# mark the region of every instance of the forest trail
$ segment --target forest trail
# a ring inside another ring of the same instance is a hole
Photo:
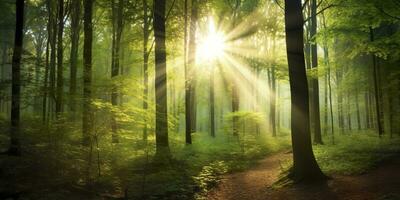
[[[265,158],[259,162],[257,166],[242,172],[230,174],[223,176],[221,181],[216,188],[215,188],[207,195],[207,199],[213,200],[246,199],[260,199],[262,195],[266,190],[266,188],[272,185],[281,171],[280,168],[280,162],[290,158],[292,154],[288,153],[281,152]]]
[[[384,162],[380,164],[377,168],[372,170],[365,174],[348,176],[342,175],[334,175],[332,179],[323,184],[303,185],[299,185],[276,189],[269,188],[277,179],[280,172],[280,162],[291,157],[291,154],[284,153],[280,153],[261,160],[259,164],[253,168],[243,172],[235,173],[224,176],[218,186],[209,192],[206,199],[213,200],[289,200],[295,199],[298,200],[318,200],[322,199],[327,200],[400,200],[400,156]]]

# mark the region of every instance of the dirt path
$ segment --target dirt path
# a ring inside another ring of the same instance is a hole
[[[299,185],[278,189],[267,189],[277,178],[280,172],[279,162],[285,159],[289,159],[291,154],[280,153],[266,158],[260,162],[258,166],[243,172],[228,175],[224,176],[220,184],[208,194],[207,199],[214,200],[289,200],[293,199],[298,200],[367,200],[400,200],[400,157],[395,158],[382,164],[377,168],[364,175],[352,176],[334,176],[333,179],[322,184],[306,185]]]
[[[248,199],[260,199],[268,186],[270,186],[276,179],[280,172],[280,162],[291,157],[291,154],[279,153],[274,155],[266,157],[265,159],[261,160],[257,166],[246,171],[227,175],[223,177],[219,185],[208,194],[207,199],[213,200]]]

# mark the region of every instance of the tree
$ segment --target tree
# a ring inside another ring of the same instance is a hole
[[[301,0],[285,0],[285,25],[286,37],[287,55],[289,70],[289,75],[291,95],[291,106],[292,110],[291,117],[291,122],[293,157],[293,167],[289,175],[290,178],[296,181],[312,181],[325,179],[325,176],[320,169],[316,161],[312,150],[310,129],[309,106],[309,99],[304,55],[303,44],[303,26],[302,7]]]
[[[150,51],[148,48],[148,44],[150,35],[150,28],[151,16],[149,16],[149,11],[148,7],[147,0],[142,0],[143,6],[143,86],[144,84],[143,93],[143,109],[146,111],[148,108],[148,96],[149,84],[148,75],[149,77],[148,70],[148,66]],[[147,128],[148,130],[147,123],[147,118],[145,117],[144,119],[145,121],[143,129],[143,140],[147,142]]]
[[[64,52],[63,45],[64,21],[64,0],[59,0],[58,3],[58,27],[57,46],[57,82],[56,103],[56,113],[57,117],[62,112],[63,106],[63,50]]]
[[[383,134],[383,127],[381,117],[380,99],[380,95],[379,78],[379,68],[377,59],[375,55],[373,53],[372,57],[373,77],[373,81],[374,87],[373,85],[374,91],[374,96],[376,112],[377,128],[379,137],[381,137]],[[375,39],[374,34],[374,29],[372,28],[370,28],[370,40],[372,43]]]
[[[84,60],[83,77],[83,108],[82,119],[82,123],[83,145],[90,145],[90,135],[92,134],[93,124],[93,116],[91,103],[92,93],[91,87],[92,81],[92,52],[93,26],[92,22],[93,8],[93,0],[84,0],[84,43],[83,56]]]
[[[121,40],[123,29],[123,14],[124,0],[119,0],[118,5],[116,5],[115,0],[111,0],[112,12],[112,51],[111,74],[111,78],[115,78],[119,73],[120,68],[119,64],[120,62],[121,44]],[[113,115],[111,124],[112,134],[112,143],[118,143],[117,128],[117,123],[115,118]],[[111,104],[116,107],[117,103],[118,97],[118,93],[115,86],[113,86],[111,96]]]
[[[73,112],[77,111],[76,110],[76,102],[75,102],[77,90],[77,77],[78,57],[79,47],[80,29],[81,7],[81,1],[79,0],[72,0],[71,3],[71,10],[70,14],[71,22],[71,41],[70,62],[70,86],[69,90],[70,94],[70,110]]]
[[[165,43],[166,37],[165,22],[165,18],[166,2],[163,0],[154,0],[154,18],[153,22],[155,42],[155,87],[156,109],[156,155],[169,155],[168,129],[167,102],[167,87],[166,54],[166,47]]]
[[[318,77],[312,77],[311,83],[312,85],[312,98],[313,98],[312,102],[313,110],[312,108],[313,122],[314,142],[317,144],[323,144],[321,133],[320,111],[319,96],[319,88]],[[310,37],[315,39],[317,31],[317,1],[315,0],[311,0],[311,20]],[[311,45],[311,68],[317,70],[318,64],[317,46],[315,42]]]
[[[186,144],[192,144],[191,133],[196,132],[196,91],[195,93],[196,87],[196,79],[195,81],[196,71],[195,61],[196,53],[196,35],[198,12],[198,4],[197,0],[192,0],[191,9],[190,24],[189,33],[188,56],[186,67],[187,74],[186,81],[185,103],[186,125]]]
[[[25,4],[24,0],[16,0],[16,23],[15,27],[16,27],[14,42],[14,48],[12,60],[12,83],[11,106],[11,126],[10,133],[11,143],[8,152],[11,155],[20,155],[20,143],[19,139],[20,129],[20,118],[21,88],[21,60],[23,48],[23,39],[24,17],[24,8]]]

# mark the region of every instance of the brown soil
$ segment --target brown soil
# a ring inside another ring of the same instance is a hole
[[[400,200],[400,157],[397,157],[380,164],[378,168],[374,169],[367,173],[362,175],[351,176],[335,175],[325,183],[302,185],[296,185],[275,189],[270,187],[277,179],[280,172],[280,161],[291,158],[291,154],[280,153],[275,155],[268,157],[263,160],[255,167],[246,171],[232,174],[224,176],[220,184],[207,195],[207,199],[214,200],[289,200],[293,199],[296,200],[366,200]]]

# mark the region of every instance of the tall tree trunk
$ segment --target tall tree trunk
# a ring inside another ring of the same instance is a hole
[[[314,139],[314,143],[319,144],[323,144],[321,132],[320,112],[319,95],[319,89],[318,76],[316,77],[312,77],[311,84],[312,82],[312,99],[313,97],[312,104],[313,108],[312,111],[313,119],[314,119],[312,124],[313,126]],[[316,14],[317,8],[317,1],[315,0],[311,0],[311,22],[310,37],[315,40],[315,39],[317,31],[317,18]],[[312,69],[318,70],[318,63],[317,46],[315,42],[315,41],[311,44]]]
[[[83,143],[86,147],[90,144],[91,140],[91,136],[93,129],[93,116],[91,103],[92,93],[91,87],[92,81],[92,60],[93,26],[92,22],[93,10],[93,0],[84,0],[84,43],[83,56],[84,60],[83,77],[83,104],[82,123]]]
[[[374,91],[375,104],[376,112],[376,120],[378,135],[381,137],[383,133],[383,128],[382,121],[380,115],[381,112],[380,107],[380,101],[379,96],[380,90],[378,82],[379,75],[378,70],[378,63],[377,59],[375,55],[372,55],[373,73]],[[370,39],[372,43],[374,40],[374,33],[372,28],[370,28]]]
[[[45,72],[43,82],[43,90],[42,109],[42,124],[46,124],[47,122],[47,106],[48,90],[49,66],[50,42],[49,37],[46,42],[46,49]],[[51,31],[49,23],[47,27],[48,29],[48,36],[52,35],[51,34]]]
[[[285,26],[286,36],[287,56],[289,68],[289,75],[291,94],[291,122],[293,157],[293,167],[289,176],[296,181],[312,181],[324,179],[326,178],[320,169],[316,161],[312,150],[310,129],[309,108],[309,102],[308,89],[303,46],[303,26],[302,7],[301,0],[285,0]]]
[[[324,127],[323,127],[324,129],[323,132],[325,136],[328,132],[328,124],[329,126],[328,117],[328,74],[326,73],[324,77],[325,78],[324,83]]]
[[[168,128],[167,105],[167,83],[166,48],[165,41],[166,37],[165,22],[165,16],[166,2],[163,0],[154,0],[154,18],[153,22],[155,42],[155,86],[156,108],[156,155],[169,155]]]
[[[276,93],[275,95],[276,89],[275,66],[272,66],[270,73],[271,79],[270,83],[271,83],[270,89],[271,87],[270,98],[270,122],[272,130],[272,136],[275,137],[276,135]]]
[[[215,87],[214,76],[215,70],[212,66],[210,73],[210,92],[209,96],[210,100],[210,126],[211,136],[214,137],[215,137]]]
[[[70,110],[74,113],[76,110],[77,85],[77,74],[79,46],[80,28],[81,5],[81,0],[72,0],[71,7],[71,41],[70,62],[70,86],[69,90],[70,94]]]
[[[341,82],[342,74],[341,69],[336,69],[336,78],[337,96],[337,101],[338,117],[338,121],[341,134],[345,133],[344,132],[344,125],[343,108],[343,91],[341,91]]]
[[[50,55],[50,70],[49,75],[50,73],[49,82],[49,96],[48,111],[48,121],[50,118],[50,113],[54,111],[54,103],[56,99],[55,93],[56,79],[56,54],[57,32],[57,5],[55,1],[48,0],[49,14],[49,19],[51,26],[50,28],[52,33],[49,37],[50,41],[50,46],[51,50]]]
[[[144,84],[143,93],[143,108],[145,111],[144,124],[143,131],[143,135],[142,137],[144,141],[147,141],[148,133],[147,119],[148,99],[148,90],[149,86],[148,82],[148,63],[149,59],[148,44],[150,32],[149,28],[150,26],[150,22],[148,10],[147,0],[143,0],[143,30],[143,86]]]
[[[355,95],[356,111],[357,122],[357,126],[359,131],[361,130],[361,122],[360,111],[359,104],[358,100],[359,102],[359,96],[358,98],[359,94],[358,90],[357,88]]]
[[[323,46],[324,52],[324,59],[325,65],[327,68],[327,82],[329,98],[329,106],[330,118],[331,124],[330,122],[331,128],[332,143],[335,144],[334,135],[334,117],[333,113],[332,96],[331,76],[331,71],[329,59],[329,52],[325,36],[324,38],[324,48]],[[325,16],[323,12],[322,15],[322,24],[324,29],[326,29],[326,25]]]
[[[371,128],[370,117],[370,110],[369,105],[370,107],[369,96],[369,90],[368,88],[366,92],[365,90],[365,101],[364,99],[365,104],[366,120],[366,128],[369,129]]]
[[[56,103],[56,116],[58,116],[63,110],[63,42],[64,22],[64,0],[59,0],[58,3],[58,30],[57,35],[58,33],[57,44],[57,84]]]
[[[196,88],[196,82],[195,78],[196,74],[195,58],[196,54],[196,28],[197,24],[198,12],[197,4],[198,4],[197,0],[192,0],[191,9],[190,25],[189,32],[188,55],[187,67],[186,72],[187,72],[186,83],[185,104],[186,112],[185,110],[186,118],[185,116],[186,124],[186,144],[191,144],[192,142],[191,133],[195,132],[196,130],[196,98],[195,92]]]
[[[350,95],[350,91],[347,91],[347,114],[348,130],[350,131],[352,130],[351,115],[351,107],[350,103],[351,105]]]
[[[8,151],[9,155],[20,155],[20,143],[19,139],[20,127],[20,101],[21,79],[20,81],[21,73],[21,61],[23,46],[23,39],[24,17],[24,8],[25,4],[24,0],[16,0],[16,25],[14,43],[14,50],[12,60],[12,82],[11,105],[11,120],[10,138],[11,142]]]
[[[120,67],[119,65],[120,59],[121,39],[123,28],[123,12],[124,0],[119,0],[118,5],[115,2],[115,0],[112,0],[112,21],[113,31],[112,54],[111,78],[116,78],[119,74]],[[117,133],[117,122],[114,115],[112,117],[111,127],[112,131],[112,142],[114,143],[118,143],[119,141]],[[114,84],[112,88],[111,99],[111,103],[114,107],[118,105],[118,93],[117,89],[115,85]]]

